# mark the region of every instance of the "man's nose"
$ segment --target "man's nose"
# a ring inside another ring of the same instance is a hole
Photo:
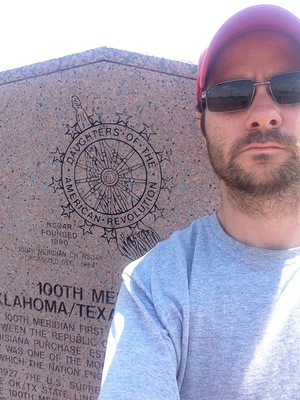
[[[272,128],[278,128],[282,122],[282,118],[280,110],[280,106],[272,97],[269,91],[268,85],[263,86],[257,86],[255,92],[254,98],[252,103],[250,106],[250,111],[249,116],[247,120],[247,130],[255,129],[268,130]]]

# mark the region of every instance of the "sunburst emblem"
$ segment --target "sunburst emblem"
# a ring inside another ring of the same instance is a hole
[[[171,152],[164,149],[160,152],[156,152],[150,142],[150,137],[156,134],[153,130],[153,125],[149,126],[144,124],[144,128],[139,132],[129,125],[130,116],[125,111],[118,113],[116,122],[103,122],[100,115],[89,116],[77,96],[72,96],[71,103],[76,112],[76,123],[68,128],[66,135],[70,136],[71,141],[65,152],[61,152],[58,148],[53,152],[53,163],[61,163],[59,180],[53,177],[50,185],[55,193],[62,189],[68,202],[63,208],[62,215],[69,218],[74,212],[84,220],[81,226],[84,235],[92,233],[95,226],[103,229],[101,237],[109,243],[114,240],[122,254],[131,259],[135,259],[141,256],[151,249],[160,239],[159,235],[150,227],[143,223],[143,219],[149,214],[156,220],[163,217],[163,209],[158,208],[157,203],[161,190],[168,189],[170,192],[174,184],[173,179],[163,178],[161,164],[170,161]]]

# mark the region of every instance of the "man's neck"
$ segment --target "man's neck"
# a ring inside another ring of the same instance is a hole
[[[226,188],[222,187],[223,203],[218,213],[218,218],[224,230],[232,237],[241,242],[257,247],[269,249],[286,249],[300,247],[300,193],[291,195],[291,194],[274,199],[252,199],[248,196],[235,196],[230,192]]]

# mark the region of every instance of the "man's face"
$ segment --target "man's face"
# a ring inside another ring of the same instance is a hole
[[[234,112],[211,112],[205,109],[205,130],[208,150],[212,165],[215,171],[227,188],[258,196],[274,194],[300,182],[300,104],[288,105],[280,105],[270,96],[268,85],[256,86],[255,98],[247,109]],[[224,81],[244,78],[259,82],[269,81],[272,76],[285,72],[300,71],[300,50],[292,40],[280,34],[268,32],[260,32],[246,35],[238,39],[225,48],[216,61],[210,75],[208,86]]]

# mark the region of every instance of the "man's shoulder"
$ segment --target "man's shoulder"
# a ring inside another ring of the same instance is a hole
[[[171,236],[167,239],[159,243],[154,249],[159,251],[162,249],[168,250],[172,250],[178,253],[178,250],[181,249],[185,251],[189,251],[196,247],[199,240],[208,240],[212,237],[211,233],[214,228],[213,227],[216,223],[216,217],[213,213],[213,215],[208,215],[193,221],[189,226],[183,229],[173,232]]]
[[[173,232],[169,238],[158,243],[156,246],[140,259],[133,262],[125,269],[125,273],[132,275],[135,274],[149,275],[154,271],[160,274],[173,272],[174,273],[180,270],[186,270],[187,266],[192,264],[195,252],[200,242],[211,240],[212,235],[210,233],[211,225],[214,225],[214,216],[206,216],[193,221],[187,228]]]

